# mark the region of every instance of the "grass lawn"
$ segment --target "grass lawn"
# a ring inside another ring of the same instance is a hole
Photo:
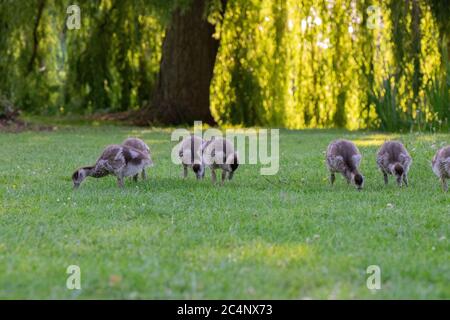
[[[429,163],[438,147],[450,142],[450,135],[412,134],[399,136],[374,133],[335,131],[280,131],[280,171],[277,176],[263,177],[259,175],[259,166],[246,165],[239,168],[233,181],[221,187],[211,185],[209,169],[205,181],[197,182],[191,172],[187,180],[181,179],[182,168],[171,163],[170,131],[108,126],[64,127],[54,132],[31,132],[0,135],[0,298],[57,299],[125,298],[210,299],[244,298],[291,299],[314,298],[324,299],[359,298],[450,298],[450,194],[443,194]],[[114,176],[98,180],[90,178],[76,191],[72,190],[71,174],[77,167],[94,163],[105,145],[122,142],[128,136],[142,137],[151,146],[155,167],[149,170],[150,180],[136,184],[129,179],[124,190],[118,190]],[[330,187],[324,161],[324,152],[329,142],[340,137],[354,140],[363,154],[361,170],[366,178],[365,190],[358,192],[338,175],[335,187]],[[376,168],[375,153],[380,144],[388,138],[399,138],[404,141],[414,160],[410,173],[410,188],[399,189],[392,178],[387,188]],[[366,268],[370,265],[380,265],[382,289],[374,292],[366,288]],[[70,265],[80,265],[82,290],[68,290],[66,268]]]

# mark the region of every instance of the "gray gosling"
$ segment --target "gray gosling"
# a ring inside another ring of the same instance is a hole
[[[364,185],[364,178],[358,170],[362,157],[358,149],[354,143],[346,140],[336,140],[329,144],[326,154],[326,160],[327,166],[330,172],[330,182],[332,186],[335,181],[335,174],[338,172],[342,174],[349,184],[351,183],[355,185],[358,190],[362,189]]]
[[[436,176],[440,179],[442,186],[444,192],[448,192],[448,186],[447,181],[450,177],[450,145],[440,149],[436,154],[432,160],[432,169]]]
[[[135,149],[147,155],[152,160],[149,146],[142,140],[137,138],[128,138],[121,144]],[[147,179],[147,174],[145,169],[144,167],[141,173],[142,179],[145,180]],[[136,174],[133,178],[133,179],[137,183],[139,174]],[[154,165],[153,164],[153,160],[152,163],[150,166]]]
[[[389,141],[385,142],[379,150],[377,154],[376,162],[380,170],[383,174],[385,185],[389,184],[388,183],[388,175],[392,175],[396,177],[396,180],[399,187],[402,187],[403,183],[408,187],[408,174],[409,170],[412,160],[408,152],[402,143],[397,141]]]
[[[212,137],[206,144],[203,151],[204,159],[205,163],[210,167],[212,176],[212,182],[214,183],[217,181],[215,169],[222,169],[222,185],[227,178],[232,181],[233,176],[239,165],[238,155],[234,148],[233,144],[228,140],[223,138],[217,137]]]
[[[142,171],[146,167],[152,165],[152,162],[148,155],[128,146],[118,145],[109,145],[103,152],[94,166],[83,167],[75,171],[72,176],[74,188],[78,188],[86,177],[101,178],[110,175],[115,175],[117,178],[118,186],[123,189],[124,185],[124,177],[134,176]]]
[[[195,174],[197,179],[200,180],[204,178],[205,172],[205,165],[203,161],[202,149],[204,148],[205,141],[201,138],[192,134],[191,136],[184,138],[181,142],[179,146],[179,150],[178,154],[180,159],[183,166],[183,177],[187,179],[188,173],[188,169],[191,168]]]

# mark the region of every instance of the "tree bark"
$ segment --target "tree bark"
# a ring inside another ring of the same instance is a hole
[[[202,121],[213,125],[214,121],[210,111],[210,85],[219,45],[219,41],[213,38],[214,26],[208,23],[204,17],[207,0],[193,0],[189,8],[185,11],[178,9],[174,12],[163,43],[162,54],[159,77],[150,108],[147,113],[146,120],[166,124],[189,124],[195,121]]]
[[[167,124],[190,124],[194,121],[202,121],[213,125],[214,120],[211,114],[209,104],[210,99],[209,90],[219,45],[219,41],[213,38],[214,27],[205,20],[204,16],[207,0],[193,0],[189,8],[184,11],[178,9],[173,13],[171,22],[166,31],[166,35],[163,43],[161,65],[157,84],[150,107],[144,116],[146,121]]]

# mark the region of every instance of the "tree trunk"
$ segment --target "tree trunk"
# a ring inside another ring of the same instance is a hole
[[[184,12],[178,9],[174,12],[163,43],[162,56],[158,81],[146,120],[166,124],[190,124],[197,120],[211,124],[215,123],[210,111],[210,85],[219,44],[219,40],[213,39],[214,27],[205,20],[204,16],[207,0],[193,0],[189,8]]]

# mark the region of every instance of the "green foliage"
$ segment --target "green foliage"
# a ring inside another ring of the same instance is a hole
[[[371,100],[374,102],[376,114],[378,115],[377,122],[378,120],[377,126],[384,131],[395,131],[400,128],[410,127],[412,119],[400,108],[399,94],[397,90],[393,85],[395,82],[395,76],[390,76],[383,81],[383,85],[378,96],[373,96]]]
[[[15,1],[0,2],[0,21],[4,21],[0,46],[0,72],[5,76],[0,79],[0,90],[22,108],[28,111],[43,113],[91,112],[95,110],[116,111],[138,108],[148,101],[159,69],[164,24],[168,19],[168,15],[174,6],[187,5],[187,1],[145,1],[141,0],[119,1],[102,0],[92,1],[78,1],[81,11],[81,30],[68,30],[66,26],[66,9],[71,3],[67,1],[53,1],[47,0],[30,3]],[[41,18],[37,19],[40,10],[42,10]]]
[[[446,129],[450,129],[450,62],[448,61],[448,57],[444,51],[442,54],[442,59],[444,68],[439,72],[436,73],[429,81],[426,88],[426,98],[432,107],[432,111],[431,124],[432,128],[441,130]],[[445,50],[445,46],[441,47]],[[445,43],[445,36],[444,41]]]
[[[83,99],[79,105],[80,110],[86,108],[90,111],[101,109],[108,111],[117,110],[121,111],[139,107],[149,100],[152,88],[155,84],[160,59],[163,30],[161,23],[154,17],[155,13],[144,1],[123,1],[112,4],[103,3],[98,6],[90,5],[88,14],[92,17],[92,27],[82,29],[78,31],[67,31],[68,72],[68,89],[65,95],[67,103],[76,106],[79,96],[71,92],[82,92]]]
[[[220,125],[275,126],[290,128],[313,128],[336,127],[352,129],[377,128],[388,130],[432,129],[444,128],[448,123],[448,54],[450,50],[449,6],[440,1],[320,0],[209,0],[204,18],[216,27],[215,37],[221,41],[211,86],[211,113]],[[44,114],[90,113],[133,110],[148,105],[158,76],[165,27],[170,23],[171,12],[176,8],[187,9],[192,0],[127,0],[123,1],[101,0],[80,0],[78,4],[82,10],[82,26],[80,30],[66,30],[68,0],[38,0],[31,3],[20,1],[0,1],[0,8],[0,93],[28,112]]]
[[[390,130],[421,128],[431,125],[432,101],[424,99],[426,89],[436,71],[440,69],[442,64],[439,51],[438,25],[427,3],[416,1],[322,1],[318,0],[292,1],[255,1],[231,0],[228,5],[222,25],[221,44],[211,91],[213,98],[211,102],[214,117],[221,125],[263,125],[293,128],[324,127],[344,127],[352,129],[372,127]],[[370,17],[380,11],[381,19]],[[372,21],[376,22],[372,29],[367,24]]]

